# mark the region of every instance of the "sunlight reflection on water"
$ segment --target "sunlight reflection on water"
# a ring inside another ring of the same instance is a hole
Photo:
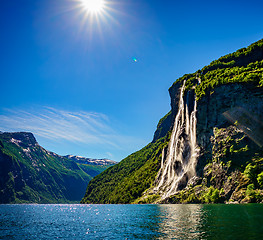
[[[263,204],[241,205],[77,205],[60,204],[56,205],[0,205],[0,239],[259,239],[263,234],[262,221],[263,208]]]
[[[186,239],[190,238],[198,239],[202,236],[202,232],[199,231],[198,227],[201,223],[201,217],[202,213],[201,209],[201,205],[159,205],[160,213],[159,232],[166,236],[166,238],[171,239],[174,237],[181,239]]]

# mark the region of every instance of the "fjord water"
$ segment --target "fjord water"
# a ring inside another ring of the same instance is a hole
[[[0,239],[260,239],[263,235],[263,204],[233,205],[106,205],[100,205],[58,204],[56,205],[0,205]]]

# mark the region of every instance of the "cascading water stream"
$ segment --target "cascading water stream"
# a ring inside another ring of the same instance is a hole
[[[198,155],[198,149],[196,143],[196,100],[194,100],[194,106],[189,116],[189,92],[187,93],[186,100],[186,105],[184,99],[185,81],[181,88],[178,112],[175,119],[173,128],[171,138],[166,151],[163,150],[162,157],[161,167],[158,173],[156,180],[156,186],[154,189],[155,192],[159,192],[163,199],[168,197],[174,194],[179,190],[183,189],[188,184],[189,180],[196,176],[196,171],[195,171],[197,155]]]

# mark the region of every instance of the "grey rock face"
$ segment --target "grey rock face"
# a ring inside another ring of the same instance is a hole
[[[226,113],[236,110],[240,109],[244,110],[248,112],[250,116],[252,116],[256,119],[262,119],[263,113],[262,109],[263,105],[263,96],[256,91],[250,86],[246,84],[227,84],[219,87],[198,101],[197,108],[197,142],[201,149],[205,158],[212,158],[212,149],[213,145],[210,138],[214,136],[214,128],[224,128],[235,124],[226,117]],[[251,119],[247,119],[247,121],[251,121]],[[202,161],[202,156],[200,160]]]
[[[200,149],[196,167],[197,181],[193,184],[194,188],[187,186],[182,190],[186,191],[185,194],[189,194],[190,189],[194,189],[195,195],[198,196],[199,201],[203,201],[201,195],[206,193],[210,187],[217,189],[221,189],[220,198],[222,199],[240,202],[245,201],[245,196],[246,188],[249,182],[244,176],[243,172],[248,163],[260,153],[263,142],[263,122],[260,120],[263,119],[263,93],[261,88],[257,88],[252,84],[236,84],[222,85],[214,89],[203,97],[197,102],[197,108],[196,143]],[[172,86],[170,90],[172,113],[172,124],[178,110],[178,99],[181,83],[179,82]],[[184,98],[187,103],[189,109],[191,109],[194,102],[194,93],[193,89],[184,94]],[[174,202],[183,202],[180,197]]]

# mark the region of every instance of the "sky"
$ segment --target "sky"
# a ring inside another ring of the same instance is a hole
[[[94,158],[107,158],[117,161],[140,149],[152,141],[153,135],[159,120],[170,110],[169,88],[175,80],[185,74],[194,72],[218,58],[263,38],[263,1],[255,0],[246,1],[240,0],[203,1],[151,0],[105,0],[105,9],[96,15],[87,12],[81,5],[81,0],[1,0],[0,12],[0,131],[23,131],[32,132],[41,146],[58,154],[64,155],[71,154]]]

